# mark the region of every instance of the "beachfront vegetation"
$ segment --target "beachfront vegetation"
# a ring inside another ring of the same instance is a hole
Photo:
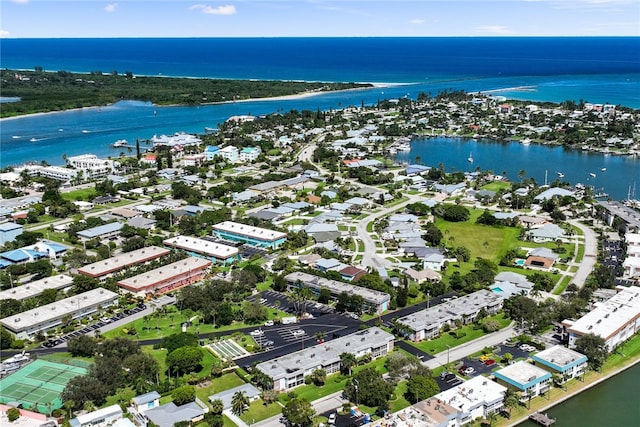
[[[222,102],[231,102],[243,100],[367,87],[371,84],[353,83],[329,83],[317,82],[234,80],[166,77],[162,78],[154,77],[135,76],[130,70],[122,73],[115,71],[107,73],[96,71],[86,74],[71,73],[67,71],[45,72],[39,69],[32,71],[0,70],[0,77],[2,82],[3,96],[19,97],[21,101],[3,104],[0,117],[8,117],[43,112],[58,111],[76,108],[107,105],[122,100],[136,100],[149,102],[159,105],[200,105]]]

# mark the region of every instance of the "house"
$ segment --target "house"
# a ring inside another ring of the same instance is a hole
[[[553,187],[546,190],[534,197],[535,202],[542,202],[554,198],[575,197],[575,193],[569,190],[557,187]]]
[[[422,264],[424,269],[429,269],[435,271],[442,271],[444,265],[445,259],[444,255],[440,253],[430,253],[423,258]]]
[[[343,269],[345,265],[336,259],[332,258],[330,259],[322,258],[316,261],[315,268],[320,271],[325,272],[332,270]]]
[[[159,400],[161,396],[157,391],[153,391],[131,398],[134,406],[138,412],[144,412],[149,409],[152,409],[159,406]]]
[[[551,388],[551,382],[552,374],[546,370],[526,361],[520,361],[494,372],[494,375],[498,383],[521,392],[521,401],[525,401],[545,393]]]
[[[326,242],[327,241],[331,241],[341,236],[341,232],[338,228],[336,224],[316,223],[311,223],[306,226],[302,229],[318,243]]]
[[[496,275],[493,286],[491,286],[491,291],[505,298],[505,299],[515,295],[528,295],[535,285],[526,279],[528,278],[521,274],[505,271],[507,272],[501,272]]]
[[[537,228],[535,228],[527,231],[527,237],[531,240],[535,242],[554,242],[561,239],[565,236],[565,232],[562,228],[555,224],[549,223]]]
[[[208,398],[211,403],[217,400],[221,400],[223,404],[223,409],[231,409],[232,405],[232,400],[234,395],[239,392],[245,394],[249,400],[250,403],[260,398],[261,391],[251,384],[247,383],[227,390],[225,390],[210,396]]]
[[[404,274],[417,284],[421,284],[427,282],[437,282],[443,278],[440,274],[433,270],[426,268],[422,270],[418,271],[411,268],[407,268],[409,269],[404,270]]]
[[[236,163],[239,159],[239,151],[237,147],[233,146],[226,146],[217,151],[217,155],[223,158],[229,163]]]
[[[220,150],[218,146],[207,146],[205,149],[204,153],[206,161],[213,161],[215,156],[218,154],[219,150]]]
[[[180,406],[175,405],[172,401],[170,403],[150,409],[146,410],[144,414],[146,417],[159,427],[173,427],[176,423],[184,421],[196,423],[204,418],[205,411],[199,406],[194,401]]]
[[[529,252],[524,264],[527,267],[534,267],[544,269],[550,269],[558,258],[558,255],[552,252],[550,249],[542,247],[543,248],[535,248]]]
[[[115,422],[123,418],[123,411],[119,404],[114,404],[100,409],[77,416],[69,421],[71,427],[82,427],[105,426],[111,425]]]
[[[76,234],[80,237],[85,240],[89,240],[95,238],[97,238],[101,240],[115,237],[119,235],[122,228],[125,224],[118,222],[112,222],[96,227],[80,231]]]
[[[348,266],[339,271],[339,272],[343,280],[346,280],[350,282],[357,282],[360,278],[368,273],[367,271],[353,266]]]
[[[574,350],[565,347],[561,345],[556,345],[530,356],[535,365],[547,370],[552,373],[560,375],[562,382],[575,378],[583,374],[586,370],[588,360],[587,356]]]
[[[1,224],[0,225],[0,246],[10,242],[14,241],[16,237],[23,233],[23,226],[12,222],[6,222]]]
[[[245,162],[252,162],[256,161],[259,156],[262,150],[258,147],[246,147],[241,150],[239,155],[240,161]]]

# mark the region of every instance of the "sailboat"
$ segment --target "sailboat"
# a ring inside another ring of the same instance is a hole
[[[588,174],[592,177],[596,177],[596,174],[594,173],[590,173]]]
[[[473,163],[473,159],[472,154],[471,152],[467,160],[469,163]]]

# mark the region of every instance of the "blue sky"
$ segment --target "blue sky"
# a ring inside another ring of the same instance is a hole
[[[419,0],[248,0],[242,1],[226,0],[218,1],[196,0],[116,0],[112,1],[90,0],[0,0],[0,37],[20,38],[49,37],[220,37],[365,36],[640,36],[640,0]]]

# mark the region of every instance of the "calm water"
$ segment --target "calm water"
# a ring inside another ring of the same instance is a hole
[[[557,146],[548,146],[533,144],[526,146],[516,142],[500,143],[485,139],[479,140],[455,138],[438,138],[415,139],[411,144],[411,151],[398,153],[396,159],[403,162],[414,163],[418,160],[428,166],[437,167],[441,162],[447,171],[471,171],[476,169],[491,170],[497,174],[505,174],[511,180],[519,180],[519,171],[524,171],[526,177],[534,178],[538,184],[544,184],[546,175],[548,184],[555,180],[558,172],[564,174],[563,180],[573,184],[580,183],[594,187],[599,192],[604,191],[614,199],[626,199],[629,187],[637,183],[640,187],[640,160],[635,157],[625,156],[616,156],[565,149]],[[473,159],[473,163],[467,162],[470,155]]]
[[[631,427],[640,425],[640,408],[637,393],[640,380],[640,364],[635,366],[616,376],[547,411],[549,415],[557,420],[553,427]],[[540,427],[535,423],[528,421],[519,425],[519,427]]]

